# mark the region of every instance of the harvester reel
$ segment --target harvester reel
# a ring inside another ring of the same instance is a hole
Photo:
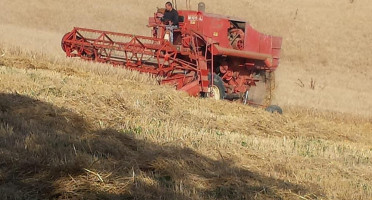
[[[62,50],[67,53],[71,53],[71,44],[66,43],[63,41],[67,40],[68,36],[69,36],[70,32],[66,33],[62,38],[61,43]]]
[[[161,69],[166,65],[171,65],[170,60],[174,60],[176,58],[177,54],[177,52],[175,51],[169,51],[166,44],[160,49],[158,50],[156,54],[157,58],[158,64],[159,69]],[[163,62],[162,60],[163,58]]]

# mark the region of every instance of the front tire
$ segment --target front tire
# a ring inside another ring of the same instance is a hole
[[[225,90],[226,90],[224,85],[223,82],[222,78],[216,74],[213,75],[213,86],[211,87],[211,91],[209,95],[208,93],[208,97],[210,97],[217,100],[221,100],[225,99],[226,94]],[[208,77],[209,82],[212,82],[211,80],[212,78],[211,74],[209,74]]]

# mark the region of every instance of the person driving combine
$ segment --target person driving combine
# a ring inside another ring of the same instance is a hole
[[[166,30],[169,31],[170,38],[170,42],[173,43],[173,33],[174,29],[177,29],[179,24],[179,16],[177,10],[174,9],[172,4],[171,2],[167,2],[165,5],[166,9],[164,14],[159,13],[158,16],[162,22],[166,25]]]

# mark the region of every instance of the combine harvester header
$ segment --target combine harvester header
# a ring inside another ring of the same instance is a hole
[[[174,85],[177,90],[185,91],[193,96],[211,97],[217,99],[239,100],[244,103],[266,107],[270,105],[271,97],[271,92],[273,88],[273,73],[279,65],[282,38],[263,34],[257,31],[248,23],[243,20],[232,17],[206,13],[204,3],[199,3],[199,11],[187,10],[179,10],[179,25],[172,33],[159,18],[159,13],[164,13],[164,9],[160,9],[150,18],[148,27],[152,29],[150,37],[96,30],[76,27],[70,32],[64,35],[62,41],[62,48],[68,57],[79,57],[86,60],[112,64],[116,66],[122,66],[126,68],[162,77],[161,84],[167,84]],[[173,33],[173,42],[169,39]],[[272,110],[279,107],[268,107]]]

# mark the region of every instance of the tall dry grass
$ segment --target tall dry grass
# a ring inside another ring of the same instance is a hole
[[[38,54],[24,54],[16,50],[1,50],[6,55],[0,58],[0,106],[1,110],[0,149],[0,188],[2,198],[34,199],[49,198],[69,199],[74,198],[99,199],[240,199],[367,199],[372,195],[371,172],[372,125],[370,120],[294,108],[287,108],[287,113],[282,116],[269,114],[262,110],[232,103],[193,98],[167,87],[158,86],[147,76],[98,64],[67,60],[54,60]]]

